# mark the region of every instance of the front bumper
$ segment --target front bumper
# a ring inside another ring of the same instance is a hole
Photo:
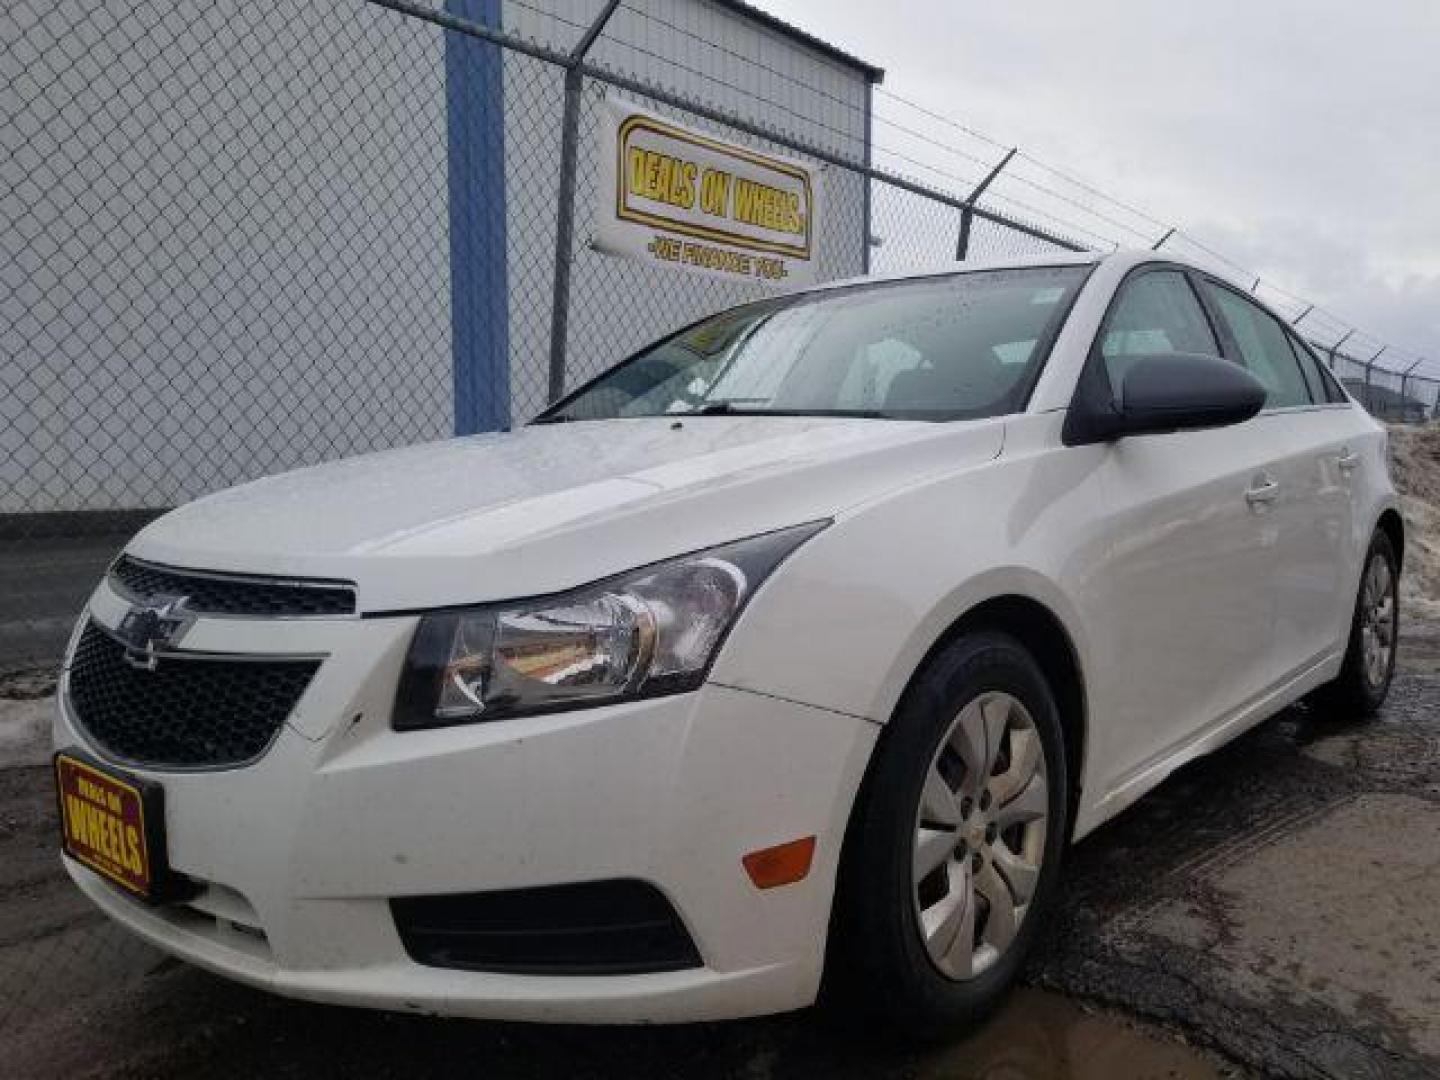
[[[188,905],[152,908],[134,902],[68,858],[66,867],[79,886],[112,917],[160,947],[212,971],[291,996],[328,1002],[476,1017],[583,1022],[689,1021],[771,1013],[809,1004],[818,990],[834,879],[848,814],[878,729],[864,720],[715,684],[691,694],[545,716],[404,733],[389,729],[389,707],[415,619],[326,619],[303,624],[213,619],[196,623],[185,648],[256,653],[323,652],[328,656],[268,753],[245,769],[195,772],[128,771],[163,783],[170,863],[205,887]],[[465,971],[421,965],[407,956],[389,908],[391,898],[512,889],[619,878],[649,881],[673,904],[701,956],[699,968],[630,975],[539,975]],[[743,854],[810,834],[818,837],[814,865],[803,882],[767,891],[755,889],[740,864]],[[55,731],[57,747],[78,746],[97,754],[70,713],[62,683]],[[92,601],[92,617],[113,627],[126,606],[103,585]]]

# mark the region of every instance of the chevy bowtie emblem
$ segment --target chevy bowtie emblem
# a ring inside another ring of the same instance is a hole
[[[194,615],[186,606],[188,597],[157,595],[133,606],[122,619],[115,634],[126,646],[125,659],[131,666],[153,672],[158,666],[159,654],[177,643],[194,620]]]

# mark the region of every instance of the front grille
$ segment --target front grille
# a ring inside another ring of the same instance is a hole
[[[304,581],[171,568],[122,556],[110,570],[111,577],[123,593],[144,600],[157,596],[186,597],[186,609],[194,613],[265,617],[347,615],[355,612],[355,591],[348,583],[326,580]]]
[[[406,953],[419,964],[445,968],[534,975],[615,975],[671,971],[701,966],[701,959],[690,936],[670,902],[654,885],[629,878],[501,891],[394,898],[389,902]]]
[[[267,749],[319,667],[319,660],[191,658],[179,653],[162,657],[152,672],[131,665],[125,658],[126,648],[93,621],[82,631],[69,672],[69,700],[78,723],[100,749],[123,761],[155,768],[208,768],[239,765],[255,759]]]

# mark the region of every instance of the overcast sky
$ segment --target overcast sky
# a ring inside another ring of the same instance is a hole
[[[1429,370],[1440,374],[1440,0],[1089,0],[759,0],[761,7],[887,70],[884,89],[948,115],[1079,176],[1185,230],[1277,284],[1318,303],[1382,339],[1429,357]]]

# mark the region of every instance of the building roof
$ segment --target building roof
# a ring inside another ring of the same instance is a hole
[[[869,63],[743,0],[711,0],[716,4],[858,71],[863,72],[869,82],[877,84],[883,82],[884,70]]]

